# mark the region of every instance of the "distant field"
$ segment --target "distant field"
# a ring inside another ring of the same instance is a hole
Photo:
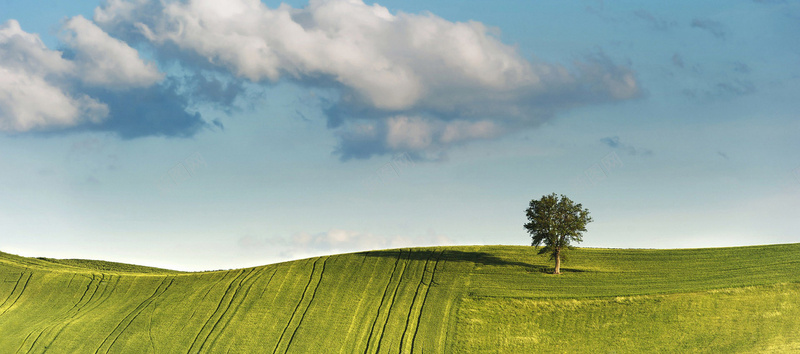
[[[471,246],[398,249],[329,256],[237,270],[189,273],[100,261],[37,259],[0,253],[0,352],[7,353],[177,353],[215,352],[248,353],[397,353],[561,352],[566,353],[688,352],[727,353],[800,352],[800,244],[728,248],[672,250],[575,249],[558,276],[548,274],[551,264],[530,246]]]

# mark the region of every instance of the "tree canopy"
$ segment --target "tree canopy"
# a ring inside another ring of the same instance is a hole
[[[586,232],[586,225],[592,221],[588,210],[583,208],[580,203],[576,204],[564,195],[558,196],[553,193],[544,196],[538,200],[531,200],[526,213],[528,221],[524,226],[532,238],[532,246],[544,246],[539,250],[538,254],[549,254],[551,259],[555,261],[555,267],[554,274],[560,274],[561,260],[565,251],[573,247],[572,243],[583,242],[583,232]]]

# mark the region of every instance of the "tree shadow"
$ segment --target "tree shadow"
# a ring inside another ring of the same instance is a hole
[[[539,271],[544,272],[548,270],[552,272],[552,267],[547,267],[540,265],[536,265],[523,262],[506,260],[486,252],[479,252],[452,250],[446,250],[442,251],[434,250],[419,250],[396,249],[392,250],[383,250],[379,251],[361,252],[364,256],[377,257],[398,258],[414,260],[433,260],[438,259],[453,262],[466,262],[489,266],[506,266],[521,267],[531,271]]]
[[[553,265],[539,265],[516,261],[507,260],[486,252],[451,250],[453,249],[443,250],[391,249],[393,250],[385,250],[362,252],[357,253],[371,257],[399,258],[413,260],[434,260],[438,259],[453,262],[465,262],[488,266],[507,266],[524,268],[529,273],[543,273],[552,274],[554,270]],[[565,267],[561,266],[561,273],[579,273],[588,272],[588,270]]]

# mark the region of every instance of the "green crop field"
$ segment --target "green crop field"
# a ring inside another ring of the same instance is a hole
[[[29,258],[0,253],[0,353],[197,353],[377,353],[476,353],[485,352],[626,353],[630,352],[725,353],[800,352],[800,244],[724,248],[672,250],[582,249],[572,250],[559,275],[548,274],[550,262],[528,246],[470,246],[397,249],[320,257],[245,269],[189,273],[100,261]]]

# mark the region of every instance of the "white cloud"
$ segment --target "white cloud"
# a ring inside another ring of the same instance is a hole
[[[283,78],[340,90],[332,109],[328,111],[332,127],[338,127],[349,119],[377,119],[390,127],[381,144],[372,144],[369,148],[380,146],[382,153],[440,147],[445,144],[499,136],[501,131],[536,126],[557,112],[574,106],[629,99],[638,95],[640,90],[632,70],[615,65],[603,55],[576,63],[571,70],[559,64],[528,61],[514,47],[500,42],[497,31],[477,22],[451,22],[431,14],[393,13],[378,4],[369,5],[360,0],[311,0],[305,8],[293,8],[285,4],[271,9],[258,0],[114,1],[96,10],[94,19],[102,28],[134,40],[146,40],[164,53],[182,59],[186,67],[202,68],[210,66],[226,69],[233,75],[256,82],[274,82]],[[365,146],[342,140],[341,155],[368,156],[375,152],[346,151],[348,146]],[[453,121],[464,121],[448,127],[446,135],[441,134],[442,127]],[[410,130],[403,132],[393,129],[401,126]],[[343,133],[342,138],[359,135]],[[409,117],[424,116],[424,121]]]
[[[153,63],[146,63],[139,57],[139,53],[125,43],[110,36],[90,21],[80,16],[76,16],[66,22],[63,27],[62,40],[76,52],[75,61],[79,68],[77,74],[84,83],[94,86],[117,88],[138,87],[148,87],[161,80],[163,76]]]
[[[386,139],[388,146],[397,150],[422,150],[427,148],[431,145],[433,138],[433,128],[431,124],[417,117],[396,116],[388,119],[387,124],[388,131]]]
[[[574,80],[568,72],[559,67],[546,64],[533,65],[521,57],[514,47],[504,44],[494,37],[485,26],[477,22],[453,23],[432,15],[393,14],[378,4],[369,5],[357,0],[311,1],[306,8],[296,9],[284,5],[272,10],[257,0],[233,0],[222,3],[209,0],[194,0],[186,2],[167,1],[156,19],[142,17],[151,12],[145,2],[131,3],[116,1],[96,11],[95,20],[107,28],[129,20],[149,40],[159,45],[171,43],[202,56],[212,64],[228,68],[237,75],[254,81],[277,80],[283,75],[306,77],[328,76],[352,89],[359,98],[380,109],[401,110],[423,105],[440,105],[427,97],[442,95],[454,99],[472,91],[495,91],[506,94],[520,87],[538,88],[550,81],[563,83]],[[449,89],[459,87],[457,95],[449,94]],[[140,6],[140,17],[136,17],[135,6]]]
[[[138,52],[123,42],[111,37],[89,21],[79,16],[71,19],[64,24],[64,40],[75,53],[74,59],[65,59],[62,52],[48,49],[37,34],[25,32],[16,20],[10,20],[0,26],[0,131],[13,132],[60,129],[86,123],[99,123],[108,117],[110,107],[82,91],[82,85],[107,88],[148,87],[163,78],[153,64],[147,64],[139,58]]]
[[[21,132],[37,129],[70,126],[85,121],[98,122],[108,115],[108,107],[85,94],[70,94],[64,87],[63,80],[70,75],[74,67],[73,63],[62,58],[60,52],[47,49],[37,35],[24,32],[17,21],[11,19],[0,27],[0,131]]]

